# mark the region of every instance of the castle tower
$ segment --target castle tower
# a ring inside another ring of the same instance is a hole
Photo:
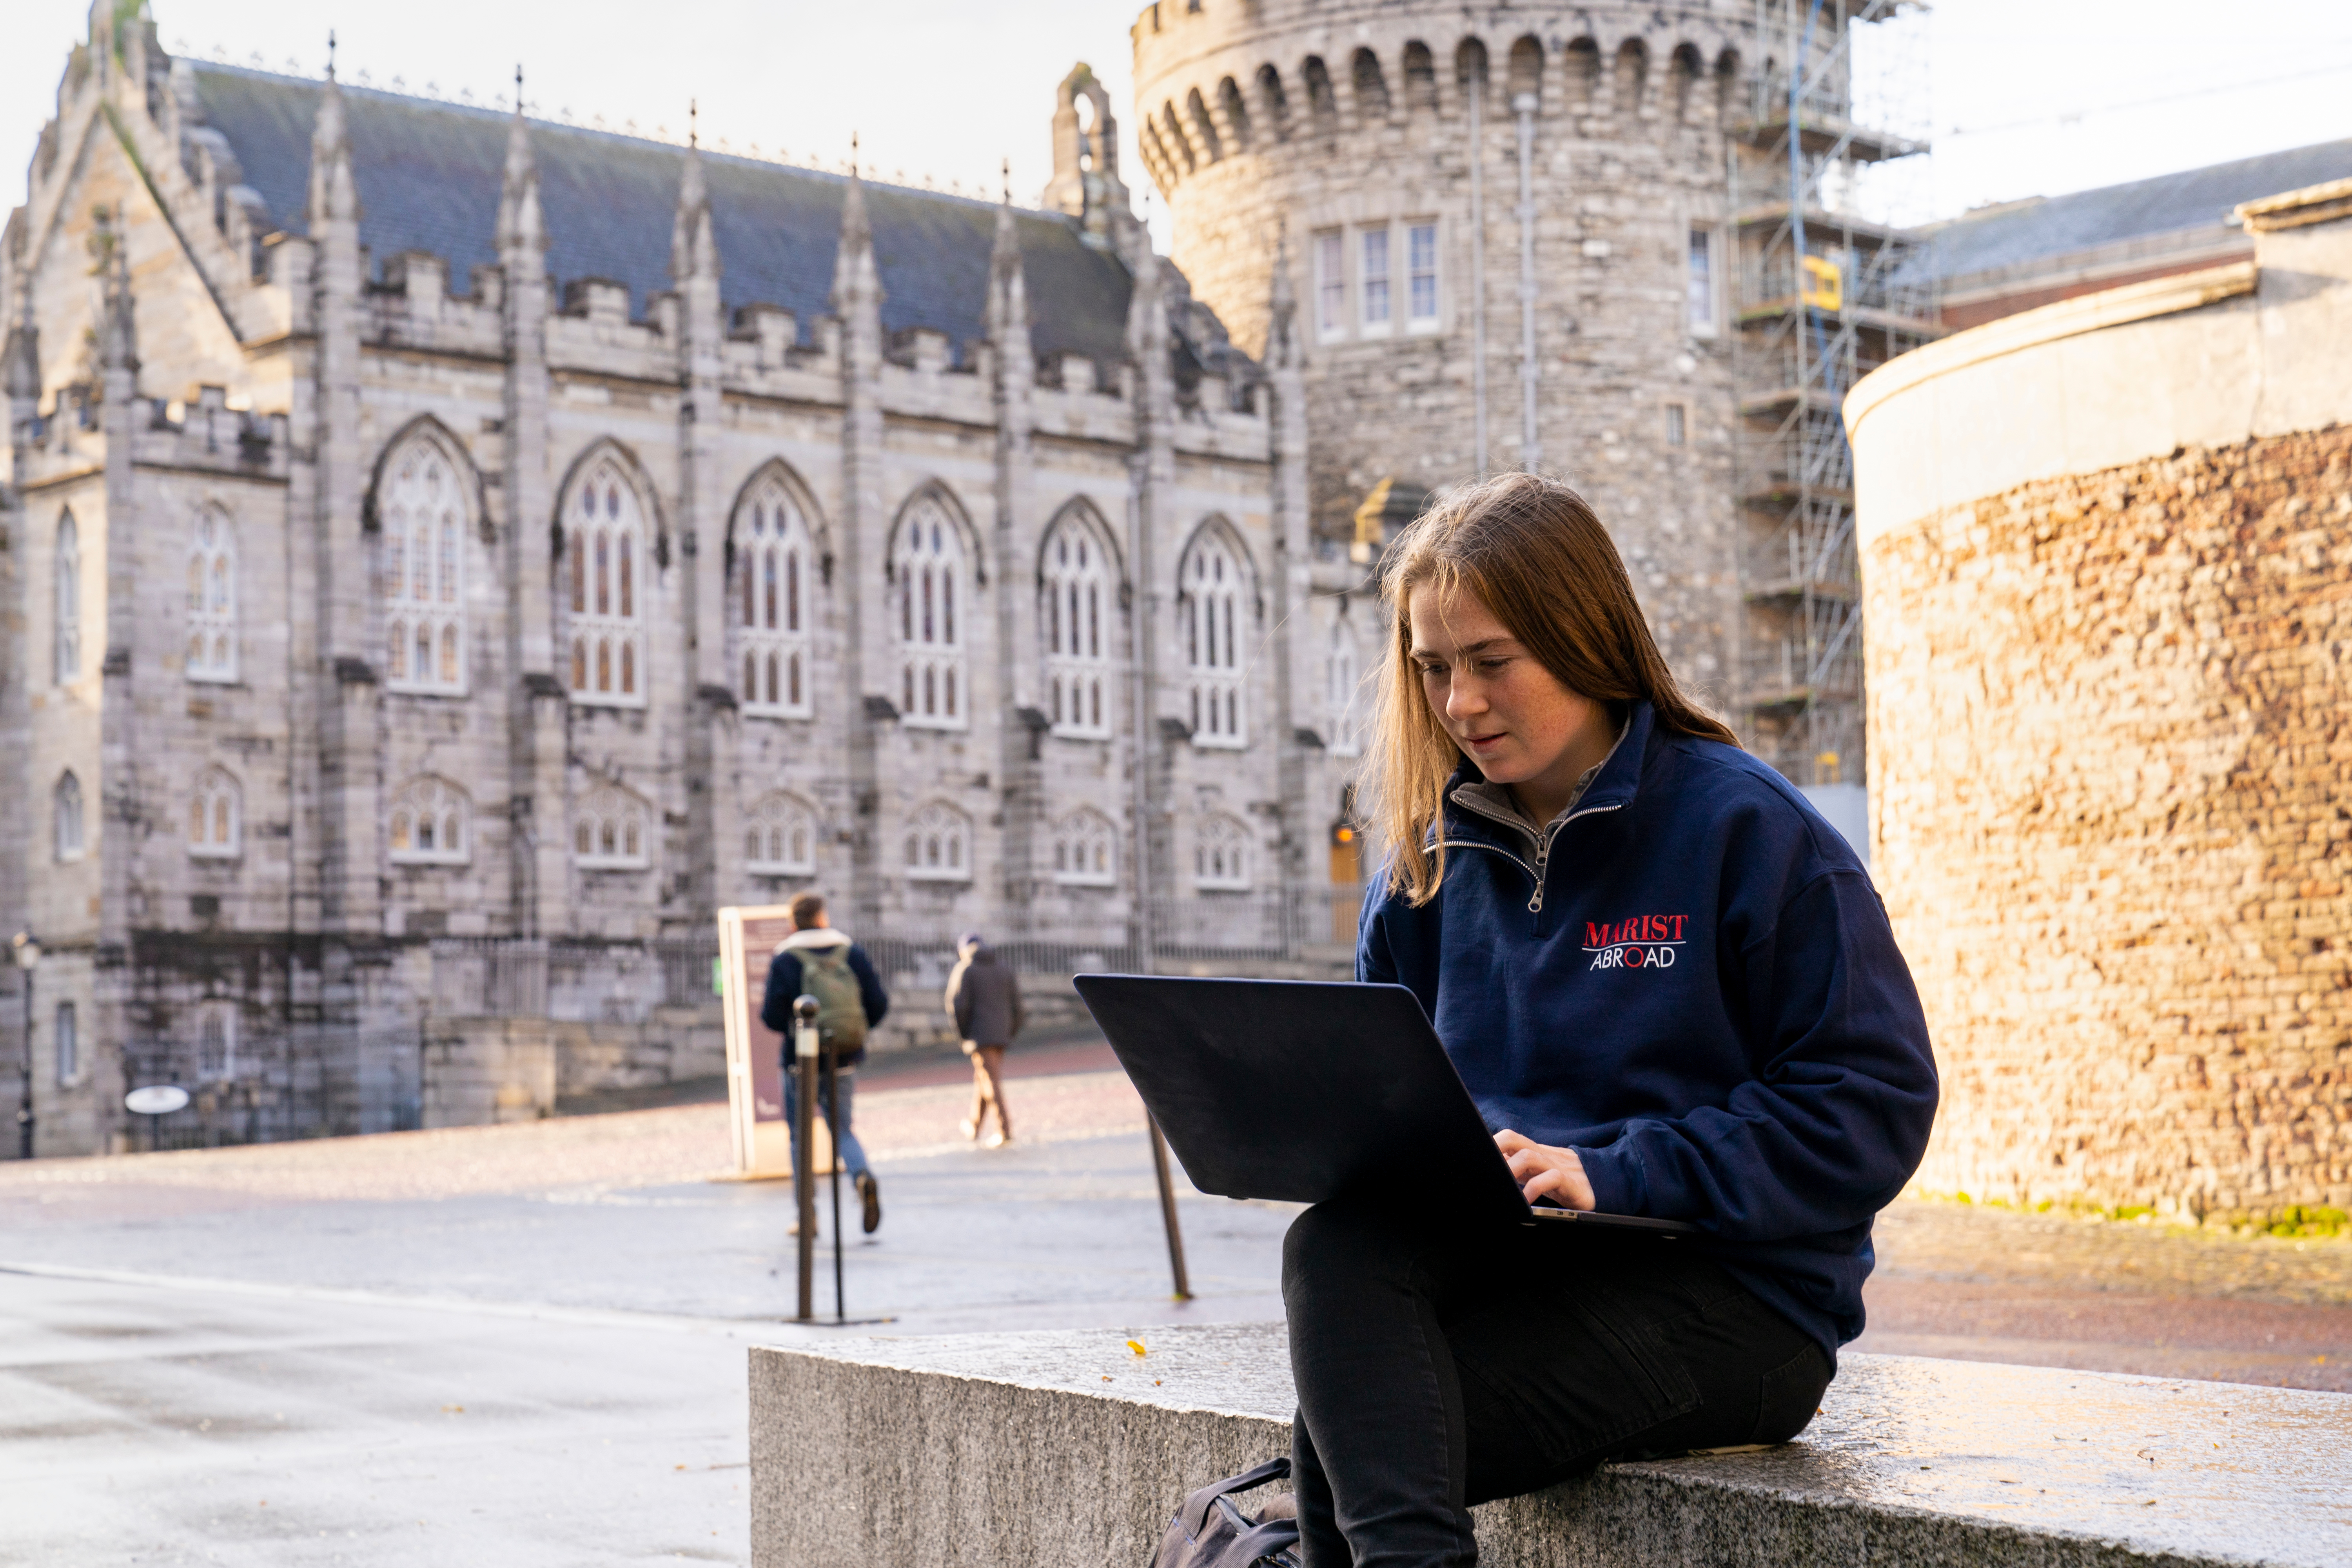
[[[1788,411],[1746,383],[1778,373],[1782,356],[1750,352],[1740,333],[1773,286],[1752,263],[1793,253],[1855,243],[1850,225],[1811,234],[1790,216],[1822,202],[1822,169],[1911,148],[1817,134],[1816,114],[1847,110],[1853,26],[1890,11],[1885,0],[1823,6],[1811,26],[1780,27],[1781,0],[1710,12],[1604,0],[1544,24],[1503,8],[1345,0],[1191,0],[1146,7],[1133,27],[1139,149],[1173,217],[1171,258],[1249,353],[1265,353],[1274,266],[1286,243],[1297,271],[1310,458],[1308,486],[1317,551],[1365,563],[1428,492],[1496,471],[1524,468],[1566,479],[1591,498],[1617,541],[1666,655],[1683,679],[1801,784],[1819,777],[1789,694],[1815,687],[1751,676],[1835,595],[1787,595],[1783,514],[1844,507],[1844,544],[1812,552],[1852,605],[1850,491],[1789,500],[1780,430]],[[1791,200],[1783,61],[1804,55],[1800,194]],[[1858,351],[1840,321],[1823,335],[1768,310],[1765,333],[1795,326]],[[1834,401],[1826,386],[1788,406]]]

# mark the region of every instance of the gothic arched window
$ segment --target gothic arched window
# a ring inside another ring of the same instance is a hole
[[[616,460],[605,457],[593,464],[565,503],[564,517],[571,694],[576,703],[640,706],[646,701],[645,595],[650,587],[644,513],[637,493]]]
[[[54,619],[53,679],[56,685],[67,684],[79,678],[81,601],[78,526],[70,512],[64,513],[58,526],[53,563]]]
[[[1352,625],[1344,615],[1334,624],[1328,668],[1327,706],[1331,727],[1330,750],[1336,755],[1355,756],[1360,752],[1364,706],[1360,649]]]
[[[917,499],[903,515],[892,555],[895,609],[893,622],[901,654],[900,709],[903,721],[911,727],[965,728],[969,704],[962,632],[970,608],[963,599],[966,577],[964,549],[958,524],[937,498],[927,494]]]
[[[1112,582],[1104,538],[1082,513],[1074,510],[1058,520],[1049,531],[1042,552],[1039,635],[1045,656],[1045,703],[1055,734],[1087,738],[1108,737],[1115,716],[1117,692],[1113,680],[1110,656],[1116,634]]]
[[[1228,748],[1244,747],[1246,736],[1243,673],[1238,649],[1248,610],[1255,611],[1255,592],[1236,542],[1220,527],[1202,531],[1179,568],[1179,619],[1188,663],[1192,741],[1196,745]]]
[[[1246,890],[1250,886],[1250,836],[1246,826],[1230,816],[1217,815],[1201,819],[1194,836],[1194,888],[1202,890]]]
[[[234,682],[238,675],[238,641],[236,561],[234,536],[228,517],[217,508],[206,507],[197,514],[191,540],[188,560],[186,678],[197,681]]]
[[[382,580],[385,597],[386,685],[390,689],[442,695],[463,695],[467,685],[464,581],[465,504],[455,467],[436,442],[420,437],[408,442],[387,466],[377,509],[382,529]]]
[[[797,797],[775,792],[756,802],[745,816],[745,868],[757,875],[805,876],[814,874],[816,833],[814,810]]]
[[[191,856],[208,858],[224,858],[236,857],[241,847],[241,793],[235,779],[224,769],[214,767],[204,770],[191,796],[188,823],[188,847]]]
[[[86,844],[82,790],[76,774],[68,769],[61,775],[53,790],[53,832],[54,858],[60,862],[71,862],[82,858]]]
[[[965,882],[971,881],[971,822],[961,811],[943,803],[932,802],[920,808],[909,818],[903,838],[905,873],[910,879]]]
[[[575,863],[585,868],[638,869],[649,865],[652,847],[648,815],[643,802],[626,791],[606,784],[591,790],[575,809],[573,822]]]
[[[396,864],[463,864],[470,858],[469,805],[464,794],[449,782],[425,776],[413,781],[395,795],[387,822],[390,858]]]
[[[814,671],[811,668],[814,550],[806,519],[782,482],[772,478],[755,489],[734,523],[736,590],[733,595],[740,710],[752,715],[803,718],[812,715]]]
[[[1117,883],[1117,833],[1110,820],[1098,811],[1082,806],[1055,826],[1053,833],[1053,879],[1061,885],[1108,887]]]

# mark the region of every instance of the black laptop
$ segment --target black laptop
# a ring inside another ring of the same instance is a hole
[[[1556,1221],[1671,1236],[1696,1229],[1686,1223],[1528,1204],[1412,992],[1396,985],[1081,973],[1075,984],[1195,1187],[1225,1196],[1316,1203],[1348,1194],[1395,1194],[1497,1223]]]

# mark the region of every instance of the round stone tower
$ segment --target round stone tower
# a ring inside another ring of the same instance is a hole
[[[1748,433],[1801,426],[1806,398],[1757,407],[1746,382],[1780,377],[1734,342],[1762,292],[1787,296],[1789,321],[1804,289],[1769,276],[1838,240],[1786,216],[1820,203],[1820,171],[1874,144],[1816,135],[1815,100],[1824,90],[1844,110],[1849,26],[1876,7],[1842,4],[1808,14],[1780,0],[1716,6],[1608,1],[1542,10],[1409,0],[1165,0],[1143,10],[1132,31],[1141,161],[1172,214],[1172,258],[1246,350],[1263,350],[1275,270],[1288,268],[1304,331],[1313,514],[1322,547],[1370,560],[1385,521],[1410,516],[1420,495],[1486,472],[1522,468],[1560,476],[1586,492],[1615,535],[1668,657],[1681,675],[1802,782],[1827,782],[1775,752],[1812,754],[1790,713],[1828,700],[1811,660],[1780,645],[1821,617],[1771,611],[1758,563],[1838,556],[1776,542],[1800,515],[1819,519],[1824,502],[1790,500],[1783,479],[1803,461],[1758,457]],[[1804,112],[1787,115],[1788,77],[1769,57],[1806,52]],[[1759,697],[1753,671],[1767,643],[1782,689]],[[1850,539],[1837,591],[1853,604]],[[1811,389],[1834,423],[1836,384]],[[1805,196],[1790,202],[1790,169],[1801,164]],[[1851,507],[1841,475],[1824,487]]]

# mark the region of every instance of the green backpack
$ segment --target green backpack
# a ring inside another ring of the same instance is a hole
[[[803,974],[802,990],[819,1004],[818,1028],[820,1040],[833,1047],[837,1061],[847,1066],[863,1057],[868,1029],[858,977],[848,963],[848,943],[830,947],[796,950]]]

